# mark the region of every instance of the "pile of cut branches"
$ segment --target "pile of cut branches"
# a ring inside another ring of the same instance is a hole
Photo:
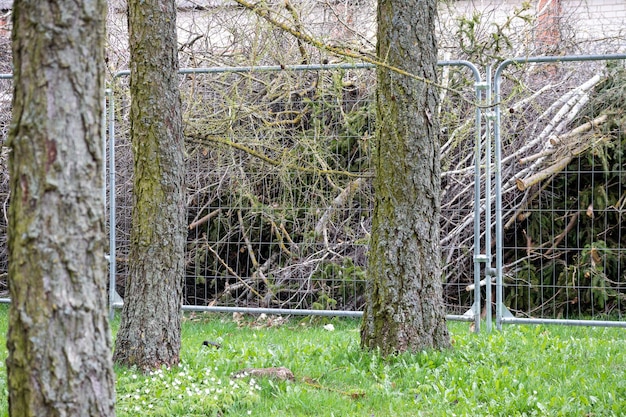
[[[547,316],[592,314],[624,309],[623,298],[624,267],[626,260],[621,249],[626,245],[621,220],[624,167],[621,150],[624,140],[624,117],[618,103],[625,101],[623,71],[608,71],[602,66],[580,65],[574,66],[563,65],[542,70],[529,66],[515,70],[505,79],[502,109],[502,182],[505,260],[507,304],[521,314]],[[469,144],[457,139],[459,129],[468,129],[469,120],[454,129],[442,148],[444,158],[442,239],[447,270],[446,295],[450,304],[458,304],[458,299],[468,298],[459,284],[473,281],[472,248],[474,240],[473,221],[474,157]],[[481,196],[481,247],[485,248],[484,230],[491,230],[491,252],[495,254],[495,185],[492,180],[491,225],[485,225],[485,198]],[[481,184],[483,191],[486,185],[484,174],[485,160],[481,159],[483,173]],[[463,262],[449,262],[459,258],[459,254],[466,254]]]

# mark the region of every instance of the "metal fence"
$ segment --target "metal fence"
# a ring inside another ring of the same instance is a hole
[[[626,204],[626,176],[624,172],[624,87],[624,55],[605,56],[520,58],[504,61],[493,73],[488,67],[483,74],[469,61],[440,62],[442,170],[442,242],[444,298],[449,319],[473,321],[478,331],[482,314],[490,330],[493,308],[497,326],[510,322],[621,325],[625,308],[626,254],[623,215]],[[375,130],[375,75],[370,65],[338,65],[184,69],[180,73],[187,147],[188,226],[184,310],[229,311],[360,316],[363,302],[372,198],[370,157]],[[127,272],[132,201],[132,158],[129,139],[127,71],[113,78],[108,93],[106,144],[108,157],[106,198],[109,202],[110,263],[111,308],[121,306]],[[6,275],[6,220],[2,226],[2,273]],[[2,178],[3,201],[8,201],[8,180]],[[2,87],[10,95],[10,75],[5,74]],[[7,117],[1,133],[6,137]]]
[[[187,141],[188,224],[189,228],[184,304],[186,309],[217,311],[248,311],[276,313],[360,316],[362,306],[372,198],[370,157],[374,131],[375,74],[371,65],[342,64],[262,67],[184,69],[180,71]],[[112,84],[109,126],[109,144],[115,151],[109,165],[115,197],[110,203],[116,218],[111,218],[115,255],[112,265],[112,283],[122,295],[126,278],[132,187],[127,115],[129,99],[126,87],[128,72],[117,73]],[[439,63],[455,90],[461,91],[462,97],[444,98],[441,113],[456,106],[456,117],[462,121],[463,129],[456,139],[450,134],[449,154],[442,160],[473,174],[472,158],[458,158],[459,152],[472,152],[474,142],[480,135],[480,108],[468,104],[484,99],[487,89],[475,67],[469,62],[451,61]],[[471,308],[472,298],[464,288],[474,275],[472,256],[473,237],[471,230],[462,237],[443,242],[444,257],[458,261],[450,264],[446,290],[449,318],[470,321],[472,317],[461,315]],[[444,216],[450,220],[447,228],[453,228],[459,218],[473,222],[474,200],[470,197],[469,202],[454,201],[444,207]],[[121,300],[113,293],[112,304],[118,306]],[[466,103],[461,110],[454,102]]]
[[[626,54],[606,56],[601,55],[517,58],[506,60],[497,67],[494,78],[495,107],[496,209],[496,314],[498,328],[503,323],[550,323],[576,325],[624,326],[626,278],[626,224],[623,218],[626,206],[626,120],[622,114],[626,101],[626,73],[624,65]],[[545,101],[540,97],[550,90],[555,98]],[[517,106],[514,98],[520,94],[532,100],[518,99],[523,105]],[[502,151],[507,145],[515,149],[506,156]]]
[[[442,89],[440,115],[442,123],[442,246],[444,265],[444,295],[449,319],[475,321],[476,330],[480,329],[480,312],[491,329],[491,311],[495,308],[497,326],[504,322],[556,322],[567,318],[567,324],[593,324],[583,318],[593,318],[596,325],[623,325],[603,318],[621,319],[623,312],[624,255],[621,219],[623,165],[621,155],[622,128],[613,118],[603,139],[584,146],[587,137],[598,134],[597,123],[578,135],[575,130],[608,110],[602,107],[601,83],[616,82],[606,63],[624,59],[620,56],[519,58],[503,62],[493,75],[488,67],[483,81],[477,68],[468,62],[440,62]],[[187,69],[181,71],[187,123],[200,123],[189,138],[190,231],[185,299],[186,309],[304,314],[361,315],[372,195],[370,180],[338,173],[342,171],[357,175],[371,172],[369,160],[374,129],[373,99],[375,79],[369,65],[324,65],[283,67]],[[601,220],[606,227],[597,233],[618,234],[614,240],[591,239],[581,231],[586,220],[579,206],[567,206],[572,192],[588,192],[590,202],[603,193],[615,198],[585,214]],[[129,179],[125,179],[116,204],[129,214]],[[594,157],[600,148],[616,157],[610,166]],[[524,187],[525,174],[540,179],[531,187]],[[598,82],[585,84],[585,76],[599,73]],[[562,145],[544,145],[562,137],[571,141]],[[550,64],[546,71],[529,66],[541,62]],[[567,250],[558,247],[573,227],[567,241]],[[122,284],[126,268],[116,268]],[[589,174],[597,186],[586,187]],[[593,262],[592,270],[584,269],[584,262]],[[567,190],[555,185],[560,182],[568,184]],[[127,248],[122,238],[117,246]]]

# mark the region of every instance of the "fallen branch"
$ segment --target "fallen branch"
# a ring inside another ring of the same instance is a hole
[[[223,260],[216,251],[212,249],[210,245],[206,245],[207,250],[213,254],[220,264],[233,276],[247,289],[260,299],[264,298],[242,278]]]
[[[322,175],[337,175],[358,178],[369,178],[373,176],[372,173],[367,172],[361,173],[355,173],[347,171],[335,170],[328,170],[311,167],[304,167],[292,164],[284,161],[287,157],[284,153],[283,160],[276,160],[269,157],[263,153],[255,150],[249,147],[221,137],[201,133],[197,132],[185,132],[188,141],[201,144],[206,144],[206,141],[218,143],[240,150],[273,166],[278,167],[282,167],[301,172]]]
[[[189,231],[207,222],[217,215],[221,212],[221,209],[216,209],[203,217],[191,223],[188,227]]]
[[[552,135],[560,133],[554,130],[559,126],[564,126],[563,122],[571,122],[578,113],[579,109],[578,104],[585,100],[584,97],[588,96],[588,92],[601,81],[601,76],[596,74],[586,82],[564,95],[549,107],[538,119],[542,119],[550,115],[557,105],[561,106],[559,110],[549,121],[539,135],[526,143],[514,152],[502,159],[502,164],[505,164],[537,146],[543,142]],[[542,151],[551,147],[548,141],[544,143],[548,146],[542,147]]]
[[[556,248],[572,229],[576,226],[580,214],[579,210],[572,215],[572,216],[565,229],[558,235],[556,237],[552,246],[543,256],[549,256]]]
[[[520,159],[518,163],[523,164],[554,154],[557,150],[553,146],[562,145],[567,145],[566,140],[579,136],[587,132],[604,124],[608,119],[608,115],[604,114],[564,134],[559,136],[553,136],[549,138],[552,147],[544,150],[536,154]]]
[[[560,172],[567,167],[568,164],[576,157],[580,155],[592,147],[611,138],[607,136],[602,136],[597,139],[586,143],[571,151],[560,159],[541,171],[523,179],[517,178],[515,180],[518,189],[523,191],[536,184]]]
[[[255,256],[253,248],[246,231],[242,215],[241,210],[237,210],[237,214],[238,220],[240,226],[241,234],[248,250],[248,254],[254,269],[253,278],[255,278],[255,276],[259,276],[265,284],[268,291],[270,290],[270,285],[265,275],[261,269],[260,265]]]
[[[358,178],[348,184],[344,190],[334,199],[329,207],[327,207],[324,213],[317,222],[315,229],[315,234],[318,236],[324,235],[328,222],[335,211],[346,204],[349,199],[358,191],[364,182],[363,178]]]

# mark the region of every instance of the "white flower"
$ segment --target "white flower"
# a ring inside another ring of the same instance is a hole
[[[333,324],[330,323],[325,325],[324,324],[323,328],[328,331],[334,331],[335,329],[333,325]]]

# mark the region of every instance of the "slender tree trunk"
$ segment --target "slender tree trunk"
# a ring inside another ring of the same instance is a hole
[[[184,202],[184,148],[180,99],[177,74],[178,70],[176,31],[176,6],[174,0],[129,0],[129,25],[131,64],[131,138],[134,156],[134,202],[132,219],[129,279],[126,284],[121,326],[117,336],[114,360],[124,365],[135,365],[144,370],[166,365],[173,365],[179,362],[180,340],[180,312],[184,274],[184,251],[186,239],[186,212]]]
[[[427,84],[378,67],[377,106],[378,126],[376,152],[375,204],[368,267],[369,278],[366,293],[366,304],[361,332],[361,346],[370,349],[379,348],[383,354],[428,348],[444,348],[449,346],[449,337],[446,326],[442,299],[439,234],[440,196],[440,167],[439,163],[438,124],[435,119],[438,97],[434,89]],[[430,80],[436,80],[436,62],[437,54],[434,28],[436,0],[380,0],[378,4],[378,57],[391,65]]]
[[[9,282],[11,300],[7,345],[9,353],[7,361],[10,416],[114,416],[114,377],[111,358],[111,341],[107,318],[103,185],[102,174],[101,116],[104,97],[104,46],[106,2],[102,0],[68,1],[16,0],[13,5],[13,29],[14,97],[10,141]]]

